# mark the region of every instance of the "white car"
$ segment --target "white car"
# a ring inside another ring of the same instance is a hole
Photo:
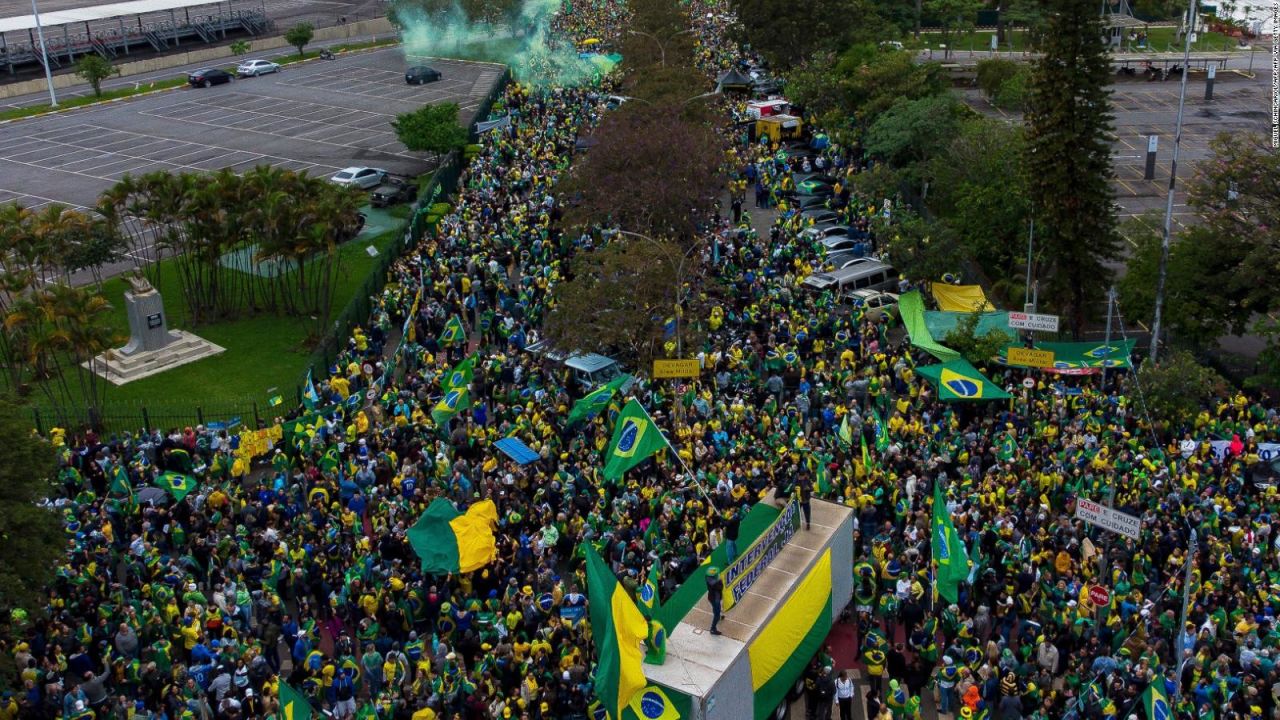
[[[266,60],[257,59],[244,61],[237,66],[237,75],[241,77],[257,76],[264,74],[278,72],[280,69],[280,65]]]
[[[340,185],[352,185],[364,189],[368,189],[381,184],[387,175],[387,171],[381,169],[365,167],[348,167],[333,175],[329,180]]]

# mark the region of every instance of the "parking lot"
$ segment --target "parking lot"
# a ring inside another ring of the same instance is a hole
[[[139,175],[159,170],[178,172],[209,171],[229,167],[238,172],[263,163],[325,177],[346,166],[370,166],[413,176],[428,168],[425,156],[407,151],[397,140],[390,124],[396,114],[445,100],[459,103],[463,123],[468,122],[503,70],[498,65],[444,60],[430,61],[443,75],[442,81],[420,86],[406,86],[403,77],[406,64],[399,48],[386,49],[285,67],[278,73],[202,89],[187,88],[0,125],[0,202],[17,201],[32,207],[54,202],[83,206],[94,205],[99,194],[127,174]]]

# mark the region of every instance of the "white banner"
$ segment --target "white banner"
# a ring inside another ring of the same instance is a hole
[[[1259,443],[1257,447],[1260,460],[1265,462],[1280,457],[1280,443]],[[1230,445],[1230,441],[1224,440],[1215,440],[1210,442],[1211,448],[1217,461],[1221,462],[1226,454]]]

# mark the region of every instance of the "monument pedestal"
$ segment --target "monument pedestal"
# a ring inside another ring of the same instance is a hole
[[[129,278],[134,289],[125,292],[126,308],[131,334],[128,344],[122,348],[110,350],[82,365],[116,385],[122,385],[184,364],[223,353],[225,349],[190,333],[168,329],[161,296],[140,274]]]

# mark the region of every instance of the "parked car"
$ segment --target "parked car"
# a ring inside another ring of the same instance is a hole
[[[209,87],[212,85],[228,83],[233,80],[233,75],[219,68],[204,68],[193,71],[188,74],[188,83],[193,87]]]
[[[811,221],[816,224],[829,223],[833,223],[838,221],[840,217],[836,211],[824,208],[815,208],[802,211],[801,218],[806,222]]]
[[[860,241],[859,239],[848,235],[833,235],[828,237],[823,238],[820,242],[824,249],[828,255],[833,254],[853,251],[855,247]]]
[[[806,240],[814,240],[837,236],[849,236],[854,234],[854,229],[846,225],[830,223],[824,223],[806,228],[799,233],[800,238]]]
[[[898,295],[893,293],[881,292],[874,290],[862,289],[848,292],[845,296],[852,304],[863,309],[866,318],[872,321],[878,321],[884,316],[896,317],[898,313]]]
[[[238,65],[236,74],[241,77],[255,77],[264,74],[279,72],[281,66],[279,64],[260,59],[244,61]]]
[[[438,81],[442,79],[442,73],[436,69],[426,66],[413,66],[408,69],[405,74],[405,80],[407,84],[415,85],[421,85],[426,83]]]
[[[805,195],[795,196],[792,202],[803,211],[818,208],[824,208],[831,197],[827,196]]]
[[[350,185],[365,189],[375,187],[383,182],[387,174],[385,170],[366,167],[348,167],[331,176],[330,181],[340,185]]]
[[[832,185],[816,179],[808,179],[800,181],[796,185],[796,192],[802,196],[821,196],[828,197],[834,195],[834,189]]]
[[[1256,489],[1265,490],[1280,484],[1280,457],[1274,457],[1262,460],[1250,466],[1247,471],[1249,479]]]
[[[865,263],[874,262],[879,262],[878,258],[865,255],[859,256],[852,252],[844,251],[828,254],[825,260],[825,264],[830,266],[835,270],[840,270]]]
[[[398,178],[387,177],[384,182],[373,190],[370,201],[372,206],[379,208],[412,201],[417,195],[418,187]]]

